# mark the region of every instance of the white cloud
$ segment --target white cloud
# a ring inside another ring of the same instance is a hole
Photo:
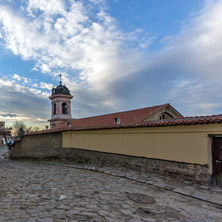
[[[10,8],[5,6],[0,6],[0,34],[5,42],[5,46],[16,55],[20,56],[25,60],[33,60],[37,62],[33,69],[49,75],[58,76],[59,72],[63,72],[63,82],[67,85],[74,95],[73,108],[75,117],[84,116],[126,109],[158,104],[168,102],[172,103],[183,113],[188,115],[212,112],[221,106],[220,100],[222,99],[219,92],[222,82],[221,74],[222,48],[221,42],[222,32],[222,1],[206,1],[204,8],[185,22],[180,32],[176,35],[164,38],[165,47],[154,55],[146,55],[143,50],[148,47],[156,39],[146,30],[138,29],[131,33],[123,33],[118,27],[115,20],[105,10],[104,5],[105,1],[92,0],[86,5],[81,1],[71,1],[67,4],[61,0],[51,0],[47,1],[27,0],[19,14],[15,12]],[[46,99],[47,93],[43,89],[50,89],[51,85],[47,83],[31,83],[34,86],[24,90],[19,84],[15,89],[25,97],[26,90],[33,94],[39,93]],[[4,82],[12,87],[14,82]],[[14,76],[14,81],[18,80],[19,76]]]
[[[60,7],[62,1],[56,1],[57,5],[53,0],[49,1],[29,1],[27,9],[28,11],[33,10],[34,18],[23,17],[16,15],[7,8],[5,7],[0,7],[0,20],[2,23],[2,31],[7,48],[11,49],[14,54],[22,56],[23,59],[33,59],[38,61],[35,67],[35,71],[39,69],[44,73],[50,73],[53,68],[66,69],[68,68],[81,70],[81,78],[85,79],[93,77],[92,71],[96,73],[101,66],[101,62],[97,60],[102,58],[105,66],[109,66],[113,59],[116,60],[120,53],[119,51],[122,35],[114,25],[110,16],[106,15],[104,11],[101,11],[98,15],[100,23],[92,20],[84,14],[86,9],[80,2],[72,2],[72,3],[68,11],[64,11],[63,7]],[[38,9],[48,13],[47,15],[40,15],[34,11]],[[59,18],[54,18],[53,14],[55,12],[59,13]],[[94,58],[96,53],[98,58]]]
[[[1,106],[1,111],[0,113],[1,119],[4,119],[10,124],[17,120],[19,121],[23,121],[29,124],[33,123],[35,125],[43,124],[47,124],[47,120],[50,116],[50,104],[48,99],[49,93],[47,94],[39,89],[36,89],[21,85],[24,78],[22,76],[19,83],[16,83],[17,79],[12,79],[8,76],[1,76],[0,81],[0,88],[1,92],[0,96]],[[42,87],[44,84],[42,81]],[[11,113],[8,116],[7,113]]]
[[[100,3],[105,3],[105,0],[89,0],[92,2],[97,4]]]
[[[51,70],[47,64],[42,64],[40,68],[43,74],[44,73],[49,73]]]
[[[42,82],[40,82],[40,88],[45,89],[51,90],[53,87],[53,85],[51,84],[46,83]]]
[[[87,87],[90,93],[99,94],[104,94],[103,98],[99,96],[105,105],[107,97],[105,96],[111,93],[113,82],[117,81],[126,77],[139,68],[144,61],[137,50],[128,48],[124,41],[129,37],[116,28],[115,20],[106,13],[102,7],[100,8],[100,1],[96,1],[98,8],[98,13],[91,12],[92,16],[88,17],[86,13],[88,9],[80,2],[75,1],[71,1],[69,6],[66,10],[62,1],[33,1],[29,0],[27,4],[26,10],[32,14],[32,17],[23,16],[13,13],[9,8],[3,7],[0,8],[0,20],[2,24],[2,31],[6,45],[13,53],[20,56],[24,59],[32,59],[37,61],[33,70],[39,70],[43,73],[54,74],[61,70],[66,72],[66,70],[78,70],[80,73],[75,76],[69,75],[66,82],[74,91],[72,84],[68,84],[75,78],[78,82],[82,82],[81,86]],[[117,105],[114,98],[109,104]],[[43,14],[37,12],[40,10]],[[57,16],[53,16],[56,12]]]
[[[20,76],[16,74],[15,75],[14,73],[13,78],[18,80],[19,81],[22,79],[21,76]]]
[[[63,1],[59,0],[47,0],[49,1],[41,0],[31,0],[27,1],[27,11],[29,11],[32,16],[35,11],[39,10],[47,14],[51,14],[50,15],[63,13],[65,11],[65,7]]]
[[[174,89],[169,89],[168,94],[170,99],[172,99],[182,106],[186,114],[192,113],[207,114],[214,112],[222,112],[222,105],[220,93],[219,94],[222,82],[222,47],[221,43],[222,35],[222,1],[207,1],[205,6],[194,18],[193,16],[191,21],[190,19],[179,35],[170,38],[163,56],[162,54],[163,63],[171,64],[171,71],[174,76]],[[182,83],[185,79],[185,83],[181,84],[181,78],[179,81],[175,81],[175,76],[182,78]]]

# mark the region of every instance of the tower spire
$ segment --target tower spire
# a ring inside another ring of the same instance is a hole
[[[60,85],[62,85],[62,81],[61,76],[62,78],[61,72],[59,76],[60,78]]]
[[[64,85],[62,85],[62,75],[60,72],[59,76],[59,80],[60,84],[55,88],[53,87],[51,96],[49,97],[51,101],[51,119],[49,120],[50,124],[50,128],[52,128],[65,121],[72,118],[71,109],[71,100],[73,97],[70,93],[69,89]]]

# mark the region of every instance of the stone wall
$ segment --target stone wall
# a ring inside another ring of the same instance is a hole
[[[15,143],[11,146],[10,151],[10,158],[14,159],[21,158],[34,158],[32,159],[39,158],[58,158],[59,156],[60,151],[59,151],[62,147],[62,134],[60,133],[50,133],[52,134],[31,135],[22,137],[20,141],[15,141]]]
[[[173,177],[179,179],[190,181],[195,181],[203,183],[208,184],[210,183],[211,177],[209,173],[209,169],[207,165],[204,165],[185,163],[154,159],[148,158],[128,156],[126,155],[114,154],[95,151],[86,150],[73,148],[65,148],[61,150],[59,156],[63,159],[67,159],[71,160],[76,163],[80,163],[99,164],[107,166],[114,166],[114,165],[149,173],[156,173],[161,175]]]
[[[62,133],[53,133],[49,134],[34,135],[24,136],[20,141],[16,141],[10,150],[10,158],[14,159],[25,158],[39,159],[50,158],[59,158],[63,160],[70,160],[76,163],[81,163],[98,164],[110,166],[118,166],[150,173],[156,173],[161,175],[170,176],[179,179],[201,182],[202,183],[210,183],[210,178],[209,169],[207,165],[194,164],[163,160],[125,155],[94,151],[75,148],[66,148],[62,147]]]
[[[3,144],[3,140],[4,136],[2,135],[0,135],[0,146],[1,146],[5,145]]]

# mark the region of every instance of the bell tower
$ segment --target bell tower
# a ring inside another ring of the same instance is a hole
[[[73,97],[70,93],[69,89],[64,85],[62,85],[61,74],[60,75],[60,83],[55,89],[53,86],[51,95],[49,98],[51,101],[51,119],[49,120],[51,129],[53,128],[64,121],[65,121],[72,118],[71,109],[71,100]]]

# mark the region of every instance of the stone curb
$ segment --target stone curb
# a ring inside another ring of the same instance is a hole
[[[127,179],[130,180],[156,187],[157,188],[164,189],[168,191],[189,197],[199,200],[207,202],[211,204],[217,205],[222,208],[222,188],[217,188],[218,192],[209,190],[208,194],[205,190],[205,194],[199,191],[201,191],[201,185],[200,187],[192,188],[195,186],[190,186],[186,184],[183,185],[187,187],[179,187],[174,185],[174,186],[170,185],[165,182],[164,183],[164,179],[160,179],[156,184],[156,182],[151,180],[147,177],[147,178],[140,179],[138,175],[138,171],[130,171],[131,176],[125,175],[128,173],[121,172],[117,172],[120,170],[117,168],[113,168],[119,170],[111,170],[107,168],[95,166],[79,165],[68,164],[64,164],[56,162],[46,162],[40,161],[42,162],[38,162],[42,164],[54,165],[72,168],[97,172],[107,174],[109,175]],[[212,196],[212,192],[216,192],[215,195]],[[209,189],[212,187],[206,187],[205,185],[205,188]],[[158,178],[162,176],[154,176]],[[219,192],[219,197],[217,196]]]

